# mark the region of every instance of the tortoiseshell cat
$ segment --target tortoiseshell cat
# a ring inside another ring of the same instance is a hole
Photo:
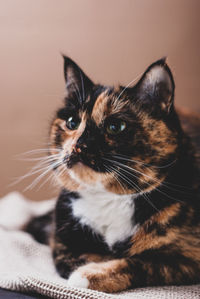
[[[64,57],[64,71],[66,83],[66,94],[64,107],[58,111],[56,117],[51,126],[49,154],[52,158],[52,167],[62,186],[55,210],[49,214],[34,220],[28,226],[28,230],[33,233],[38,240],[48,242],[52,248],[53,257],[58,273],[68,280],[68,285],[108,292],[116,292],[131,288],[146,286],[192,284],[200,282],[200,218],[199,173],[194,152],[189,139],[183,131],[174,107],[174,81],[171,72],[164,59],[155,62],[147,69],[137,84],[132,87],[110,87],[94,84],[71,59]],[[52,219],[52,232],[49,236],[44,234],[46,224]]]

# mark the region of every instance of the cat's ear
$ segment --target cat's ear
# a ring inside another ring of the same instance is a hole
[[[166,59],[163,58],[150,65],[141,78],[135,87],[136,89],[137,99],[143,103],[148,103],[155,107],[160,107],[163,111],[169,112],[173,102],[174,96],[174,90],[175,86],[172,74],[169,68],[166,63]]]
[[[64,76],[66,84],[66,89],[67,95],[71,93],[71,92],[75,92],[81,99],[83,101],[84,101],[86,96],[87,96],[88,91],[93,87],[93,83],[86,75],[76,63],[68,57],[67,57],[63,55],[64,63]]]

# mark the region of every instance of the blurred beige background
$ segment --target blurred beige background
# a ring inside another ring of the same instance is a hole
[[[18,160],[15,155],[37,148],[45,148],[46,137],[48,133],[48,127],[56,108],[61,105],[64,91],[63,68],[60,52],[67,54],[77,62],[94,81],[109,84],[118,83],[127,84],[143,71],[149,64],[163,56],[168,55],[168,62],[174,73],[176,84],[176,103],[200,112],[199,96],[200,92],[200,62],[199,55],[200,47],[199,20],[200,4],[199,0],[85,0],[0,0],[0,82],[1,86],[0,93],[0,139],[1,145],[0,166],[0,197],[10,191],[15,190],[22,191],[32,181],[34,177],[25,180],[15,186],[9,187],[14,178],[24,175],[31,166],[31,162]],[[35,200],[44,199],[55,196],[57,191],[48,183],[38,190],[39,186],[30,191],[24,192],[25,196]]]

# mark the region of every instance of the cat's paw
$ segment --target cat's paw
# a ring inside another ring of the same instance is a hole
[[[69,277],[67,283],[68,286],[80,288],[88,288],[89,284],[89,280],[85,277],[81,271],[77,270],[73,272],[72,273]]]
[[[83,266],[80,266],[78,269],[71,273],[67,282],[67,284],[68,286],[93,289],[99,290],[95,287],[93,281],[98,281],[102,272],[102,268],[100,265],[103,263],[90,263]]]
[[[128,275],[121,272],[125,264],[124,260],[111,260],[111,261],[96,263],[90,263],[80,267],[71,274],[68,280],[67,284],[68,286],[84,288],[110,293],[118,291],[123,290],[129,286],[130,282]]]

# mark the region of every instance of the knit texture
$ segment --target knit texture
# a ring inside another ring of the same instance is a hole
[[[65,280],[58,275],[55,270],[49,247],[38,243],[28,234],[19,230],[29,219],[35,215],[39,215],[51,209],[55,205],[55,200],[51,200],[40,203],[34,203],[25,199],[18,193],[11,193],[4,198],[0,200],[0,287],[11,290],[26,292],[33,292],[53,298],[65,299],[66,298],[104,299],[118,298],[137,299],[143,298],[154,299],[182,299],[189,299],[200,298],[200,285],[176,287],[178,286],[147,288],[142,288],[115,294],[109,294],[85,289],[68,287]]]

